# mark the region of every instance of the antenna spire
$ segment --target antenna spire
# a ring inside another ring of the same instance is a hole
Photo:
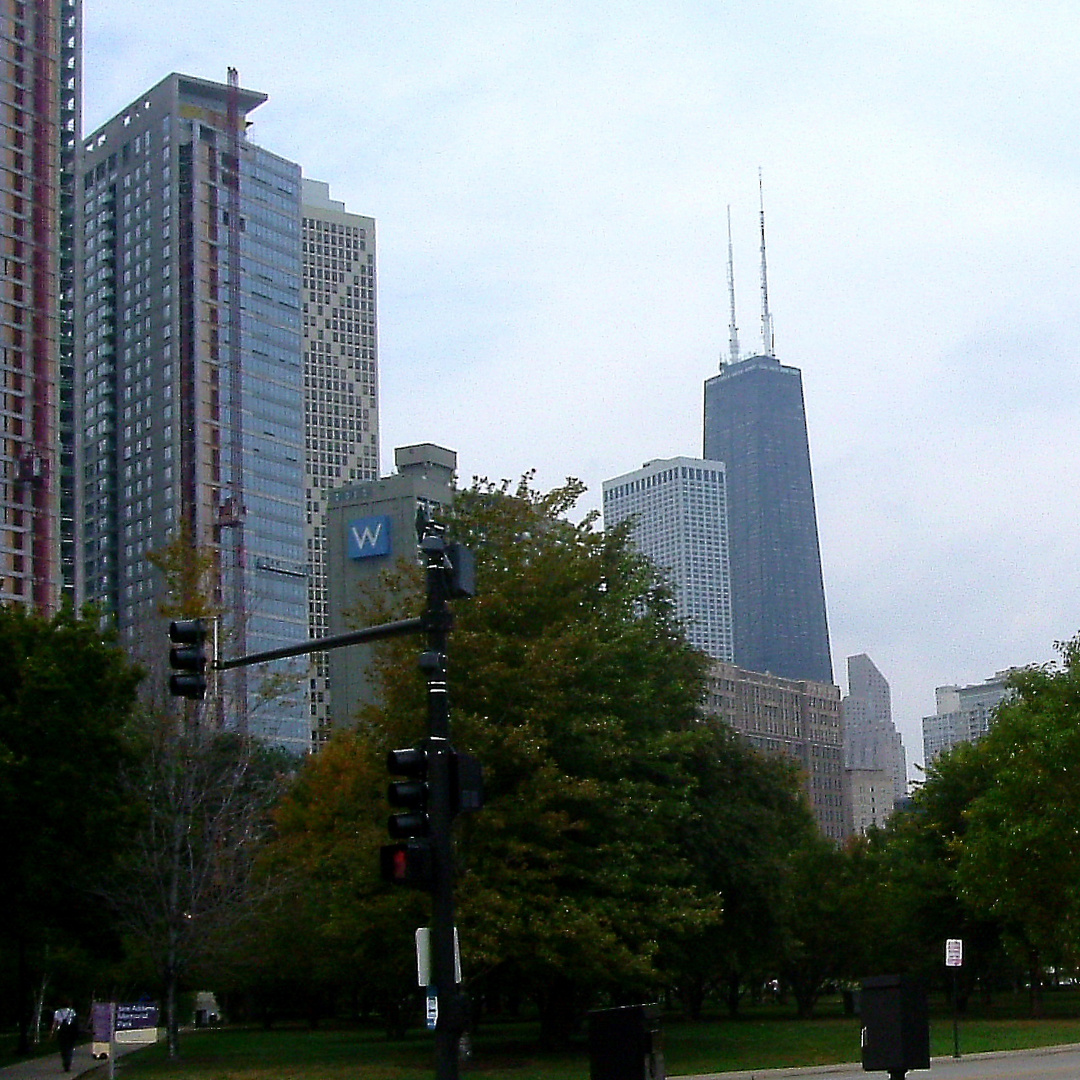
[[[727,207],[728,255],[727,277],[728,283],[730,311],[729,332],[729,362],[736,365],[740,360],[740,349],[736,319],[732,237],[730,203]]]
[[[761,281],[762,303],[762,345],[763,355],[774,357],[774,338],[771,312],[770,314],[768,299],[764,208],[763,201],[763,194],[762,171],[759,166],[759,195],[760,217],[761,247]]]

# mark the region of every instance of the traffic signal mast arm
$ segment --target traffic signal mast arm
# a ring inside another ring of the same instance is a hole
[[[377,640],[420,632],[426,627],[423,617],[415,617],[394,622],[315,639],[276,649],[229,659],[215,659],[210,666],[215,670],[225,670],[320,651],[326,651],[359,643]]]

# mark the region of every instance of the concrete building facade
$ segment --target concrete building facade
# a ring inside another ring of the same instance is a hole
[[[222,84],[173,73],[87,138],[82,164],[84,325],[78,396],[86,404],[80,419],[81,592],[117,622],[123,644],[153,671],[163,670],[165,622],[159,613],[168,583],[152,559],[186,528],[196,549],[213,555],[218,569],[209,600],[223,612],[219,635],[228,656],[293,644],[308,637],[307,566],[304,538],[304,391],[301,340],[301,186],[299,166],[256,146],[247,136],[248,116],[267,96],[238,86],[234,75]],[[269,668],[238,671],[217,681],[203,715],[298,751],[307,751],[311,739],[304,679],[298,675],[294,692],[265,701],[258,691]]]
[[[710,666],[704,711],[706,716],[725,723],[754,748],[767,754],[784,754],[801,767],[808,802],[822,834],[839,843],[847,837],[847,817],[844,804],[843,759],[839,689],[830,683],[785,679],[778,676],[741,669],[735,665],[717,662]]]
[[[395,449],[396,474],[376,480],[353,484],[327,492],[326,536],[329,633],[338,634],[365,624],[361,614],[368,597],[385,595],[385,584],[379,579],[398,564],[418,562],[417,511],[421,510],[437,520],[452,502],[457,459],[455,452],[427,443]],[[328,672],[332,693],[328,702],[330,729],[354,726],[360,706],[372,700],[373,690],[368,671],[371,646],[355,645],[329,652]]]
[[[907,772],[906,755],[901,736],[896,729],[891,716],[891,692],[887,681],[868,656],[861,654],[847,658],[848,693],[842,700],[844,760],[850,783],[849,804],[852,808],[854,830],[859,833],[859,818],[881,825],[888,817],[894,805],[904,799],[907,793]],[[874,807],[859,798],[858,785],[872,801]],[[888,798],[883,794],[887,789],[893,793]],[[880,774],[875,781],[870,774],[876,772]]]
[[[891,816],[896,806],[893,778],[884,769],[845,768],[845,784],[850,816],[849,828],[853,835],[865,835],[870,828],[882,828]]]
[[[81,0],[0,0],[0,124],[3,128],[3,153],[0,157],[0,242],[4,248],[0,275],[0,392],[3,402],[0,436],[0,602],[26,605],[49,615],[58,609],[63,593],[73,594],[75,581],[74,540],[75,523],[74,370],[76,343],[76,264],[79,236],[76,192],[81,111]]]
[[[940,754],[963,742],[975,742],[988,732],[996,707],[1010,694],[1005,682],[1009,672],[1004,670],[982,683],[962,687],[954,685],[938,687],[935,692],[937,713],[922,719],[924,762],[928,765]]]
[[[801,375],[799,369],[781,364],[773,355],[760,355],[724,365],[720,373],[706,381],[704,399],[704,458],[724,462],[726,468],[735,663],[741,668],[786,678],[832,684],[833,678]]]
[[[327,573],[326,510],[329,490],[378,478],[379,449],[375,223],[372,218],[350,213],[342,202],[330,199],[329,184],[304,179],[302,212],[304,393],[306,554],[309,577],[308,622],[310,637],[325,637],[330,631]],[[312,653],[308,699],[312,747],[318,747],[330,731],[329,652]]]
[[[715,660],[733,661],[733,640],[727,520],[725,466],[720,462],[680,457],[646,463],[641,469],[603,482],[603,514],[605,529],[632,518],[632,540],[637,549],[663,571],[673,589],[678,617],[684,621],[689,642]]]

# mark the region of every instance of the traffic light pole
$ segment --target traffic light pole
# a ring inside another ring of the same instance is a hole
[[[475,595],[475,566],[471,555],[463,546],[446,542],[443,526],[422,515],[416,526],[426,574],[426,606],[422,616],[234,658],[214,660],[209,667],[222,670],[419,632],[426,636],[426,647],[418,662],[427,679],[428,735],[425,746],[427,836],[416,842],[430,845],[430,868],[425,863],[410,880],[408,851],[390,852],[403,857],[406,871],[398,883],[429,889],[432,895],[431,938],[431,985],[427,988],[435,1003],[436,1080],[459,1080],[459,1043],[466,1024],[465,1000],[457,981],[452,823],[455,812],[479,809],[482,801],[478,763],[468,755],[455,753],[450,742],[450,717],[447,678],[447,647],[452,618],[448,600]],[[395,845],[383,849],[384,856]]]
[[[458,1044],[465,1026],[464,1003],[456,978],[453,844],[451,831],[450,772],[452,755],[447,674],[447,644],[452,618],[447,602],[450,596],[447,545],[439,527],[429,521],[424,527],[419,542],[425,557],[427,605],[422,617],[428,645],[419,662],[427,680],[428,729],[431,835],[433,868],[431,944],[431,987],[438,1009],[435,1025],[435,1080],[459,1080]]]

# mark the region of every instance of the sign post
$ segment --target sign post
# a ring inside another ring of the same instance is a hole
[[[958,973],[963,963],[963,939],[947,939],[945,946],[945,965],[952,970],[953,1025],[954,1045],[954,1058],[961,1058],[958,1030]]]

